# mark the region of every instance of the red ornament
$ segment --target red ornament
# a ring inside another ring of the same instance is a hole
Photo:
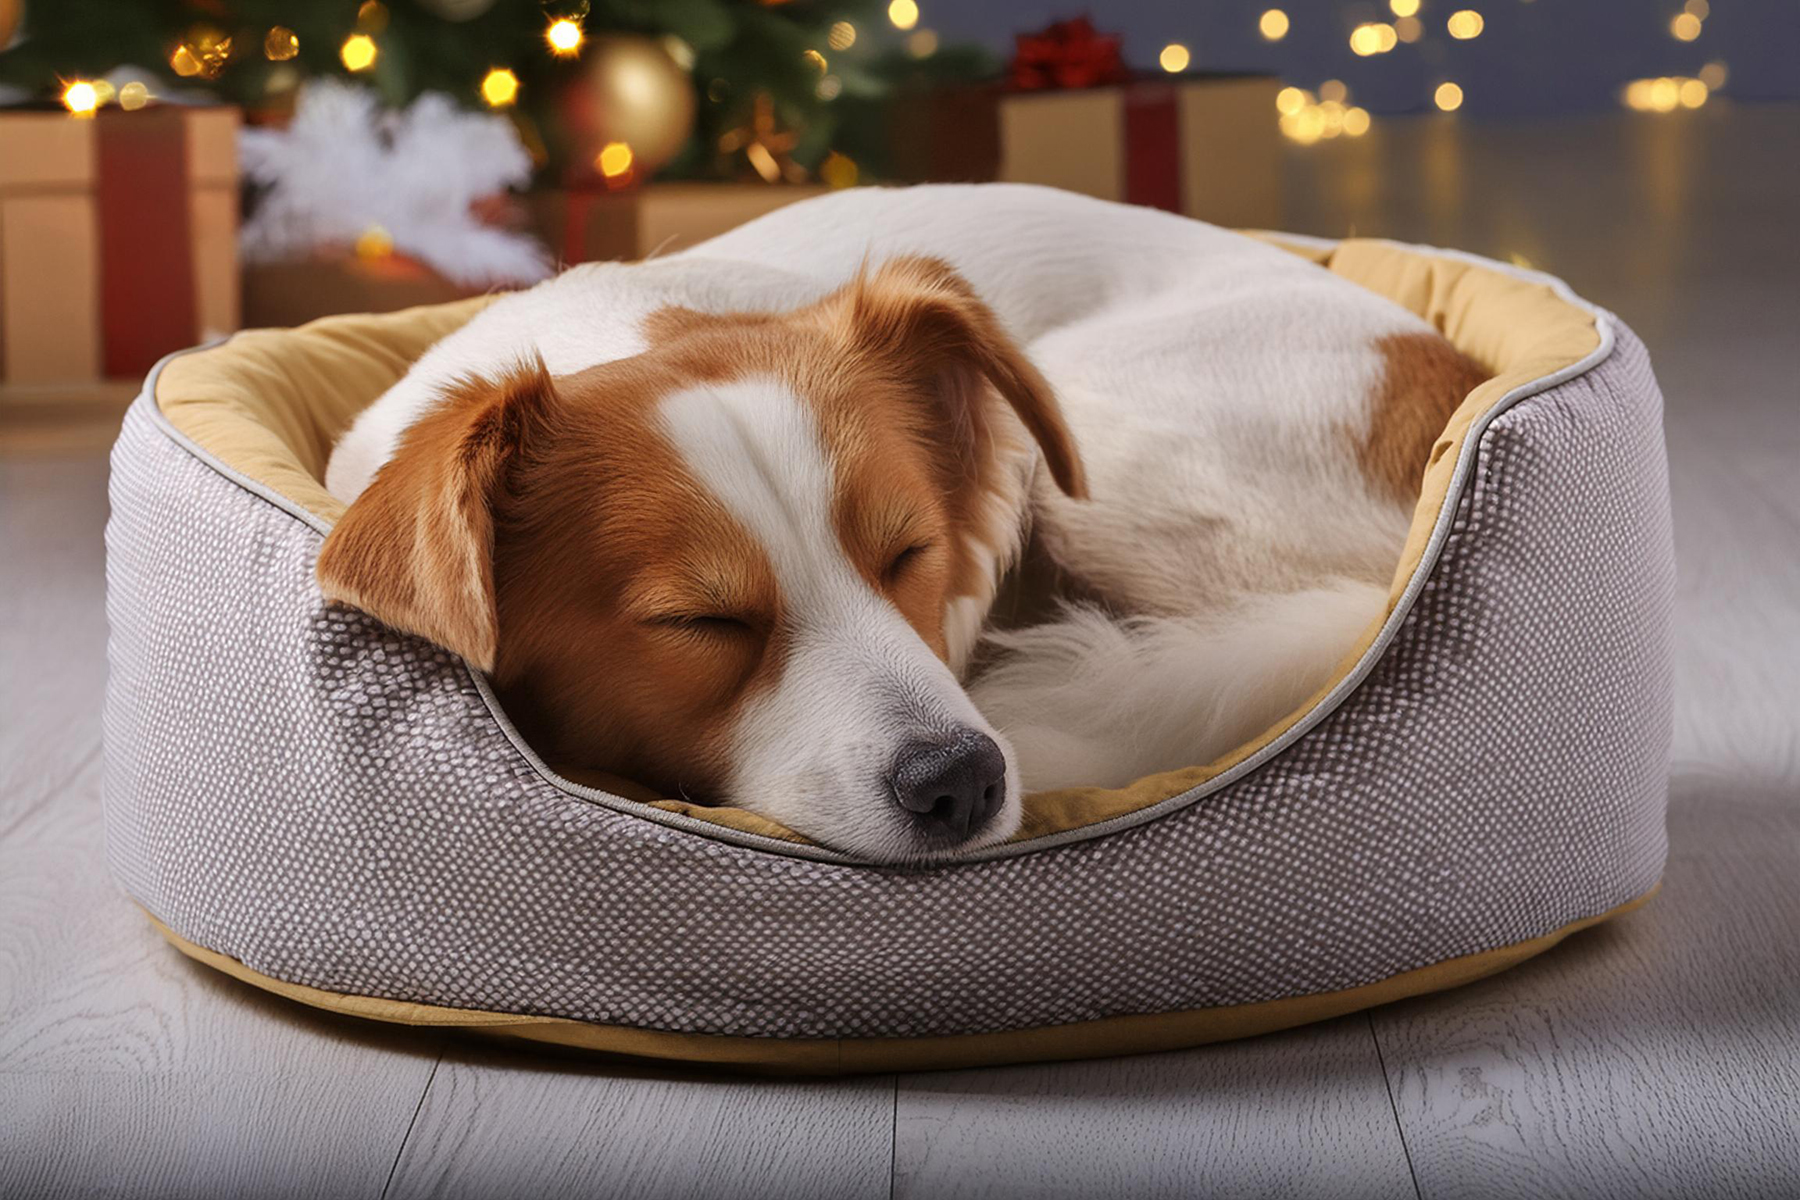
[[[1067,89],[1093,87],[1126,81],[1130,76],[1121,54],[1121,38],[1115,34],[1100,34],[1086,16],[1052,23],[1039,33],[1017,35],[1015,54],[1008,71],[1008,86],[1016,90]]]

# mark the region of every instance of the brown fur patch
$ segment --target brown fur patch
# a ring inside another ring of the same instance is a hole
[[[1391,334],[1375,342],[1384,363],[1382,379],[1373,400],[1368,433],[1358,448],[1361,468],[1377,489],[1398,502],[1416,499],[1434,445],[1445,429],[1451,416],[1473,389],[1488,379],[1491,374],[1440,336],[1433,334]]]

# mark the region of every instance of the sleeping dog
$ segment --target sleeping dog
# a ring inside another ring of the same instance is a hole
[[[350,507],[325,542],[317,568],[324,594],[453,650],[486,673],[526,740],[554,765],[623,775],[672,795],[749,808],[839,850],[886,862],[943,858],[1014,835],[1025,789],[1103,785],[1209,760],[1258,733],[1317,690],[1382,610],[1432,443],[1482,372],[1418,317],[1283,250],[1184,218],[1027,186],[856,189],[788,207],[688,251],[639,264],[585,266],[494,303],[427,353],[343,435],[330,460],[327,487]]]

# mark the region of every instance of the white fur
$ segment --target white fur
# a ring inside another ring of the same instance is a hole
[[[748,702],[735,723],[730,790],[739,805],[810,833],[825,842],[891,861],[921,854],[911,818],[893,801],[887,778],[904,746],[970,728],[994,736],[953,675],[887,600],[873,591],[846,557],[833,524],[834,473],[813,411],[777,381],[749,379],[676,392],[663,400],[659,412],[664,430],[690,470],[762,546],[775,572],[792,638],[778,682]],[[1018,770],[1009,756],[1005,804],[973,845],[1005,840],[1017,829],[1021,815]]]
[[[639,352],[643,316],[668,303],[710,311],[794,308],[844,283],[863,265],[914,252],[942,257],[964,275],[1052,382],[1088,470],[1092,500],[1069,501],[1038,471],[1029,489],[985,520],[982,539],[1006,565],[1028,520],[1051,555],[1128,608],[1160,616],[1111,626],[1093,613],[1072,612],[1058,625],[996,637],[1000,662],[973,686],[978,704],[1013,737],[1028,783],[1123,782],[1158,769],[1206,761],[1292,709],[1319,685],[1377,614],[1409,523],[1409,508],[1378,493],[1357,469],[1353,444],[1366,432],[1382,365],[1372,343],[1392,332],[1431,332],[1418,317],[1287,252],[1188,219],[1030,186],[990,185],[850,190],[785,208],[676,256],[641,264],[584,267],[498,302],[436,346],[356,423],[334,452],[326,482],[337,497],[352,501],[392,453],[399,435],[457,375],[492,371],[537,351],[557,375]],[[746,779],[774,779],[776,758],[837,763],[829,771],[874,770],[883,741],[843,731],[848,709],[877,704],[863,682],[918,656],[885,636],[865,647],[846,641],[794,674],[795,687],[763,706],[745,756]],[[869,852],[881,834],[789,805],[781,818],[844,849]],[[992,599],[983,595],[948,613],[959,666]],[[793,440],[763,446],[764,471],[797,470],[807,450]],[[724,477],[745,446],[718,445],[702,478]],[[782,586],[801,587],[816,565],[796,559]],[[681,418],[694,445],[717,416]],[[857,613],[863,634],[899,618]],[[740,792],[741,804],[784,805]],[[935,676],[926,689],[941,699],[945,681]],[[824,787],[803,793],[828,805]]]
[[[972,683],[970,692],[978,707],[1011,742],[1022,766],[1027,791],[1079,786],[1123,786],[1148,773],[1208,763],[1263,732],[1328,681],[1340,659],[1384,608],[1388,589],[1344,579],[1300,592],[1251,597],[1231,611],[1178,617],[1144,616],[1119,621],[1092,607],[1069,607],[1057,621],[992,635],[991,641],[1006,656]]]

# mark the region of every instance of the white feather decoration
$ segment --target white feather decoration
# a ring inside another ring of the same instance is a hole
[[[322,246],[350,244],[373,226],[387,231],[396,250],[423,261],[450,280],[471,287],[529,284],[547,277],[552,269],[543,248],[530,237],[482,224],[470,211],[475,200],[529,181],[531,162],[510,123],[502,117],[460,111],[446,96],[428,92],[403,111],[383,110],[373,92],[324,78],[306,85],[290,125],[284,130],[245,129],[240,136],[241,167],[246,177],[267,187],[240,233],[243,258],[251,263],[291,258]]]

